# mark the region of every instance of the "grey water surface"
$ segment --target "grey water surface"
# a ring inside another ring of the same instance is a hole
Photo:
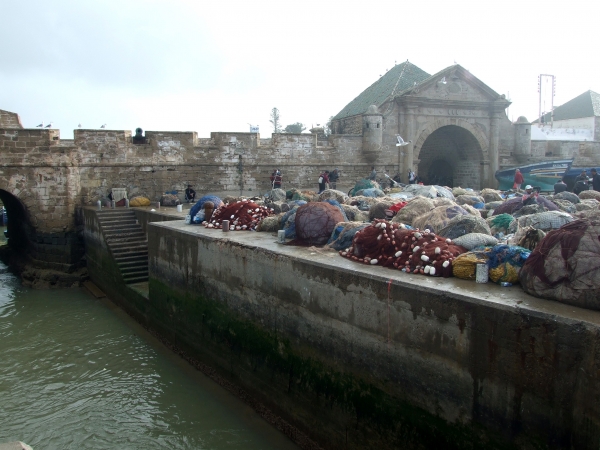
[[[61,449],[291,449],[298,448],[282,434],[263,421],[254,411],[168,350],[129,317],[107,300],[97,300],[82,288],[55,290],[34,290],[22,287],[19,280],[0,262],[0,443],[19,440],[28,443],[36,450]]]

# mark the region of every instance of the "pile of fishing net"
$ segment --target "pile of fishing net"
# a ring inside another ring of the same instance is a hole
[[[385,219],[387,216],[386,212],[390,207],[394,205],[394,201],[390,200],[386,201],[387,200],[383,200],[371,206],[369,210],[369,221],[376,219]]]
[[[467,212],[467,213],[476,217],[480,218],[482,217],[482,213],[486,213],[486,211],[482,209],[474,208],[476,207],[466,204],[460,206]]]
[[[332,199],[327,199],[329,200],[325,200],[324,202],[329,204],[337,208],[338,208],[342,215],[344,223],[348,221],[348,217],[346,216],[345,211],[341,204],[336,200]]]
[[[468,250],[472,250],[478,247],[485,246],[492,246],[498,244],[498,239],[491,235],[486,233],[480,233],[475,232],[471,233],[468,233],[457,238],[452,241],[457,245],[460,245]]]
[[[597,210],[599,207],[600,203],[598,200],[594,199],[584,199],[579,202],[579,203],[575,205],[577,212],[584,211],[593,210]]]
[[[275,188],[275,189],[270,190],[265,196],[266,199],[271,201],[272,202],[283,202],[286,200],[287,194],[284,190],[279,188]]]
[[[423,197],[416,197],[408,201],[408,202],[393,218],[393,223],[402,223],[412,225],[413,220],[422,215],[434,209],[434,204],[431,199]]]
[[[514,197],[507,200],[503,203],[495,208],[494,207],[493,215],[505,214],[509,214],[511,215],[523,207],[523,203],[521,197]]]
[[[280,220],[279,229],[285,231],[285,237],[288,239],[296,239],[296,225],[295,221],[296,215],[298,208],[303,205],[295,205],[292,209],[284,214],[283,215]],[[308,204],[305,201],[304,204]]]
[[[181,202],[178,197],[177,195],[171,194],[164,194],[161,198],[159,203],[163,206],[176,206],[180,204],[181,204]]]
[[[340,251],[351,247],[353,239],[356,233],[362,229],[370,225],[369,223],[353,222],[346,222],[337,224],[328,242],[327,247]]]
[[[432,185],[425,185],[412,184],[405,186],[403,192],[410,194],[416,197],[417,196],[425,197],[433,199],[439,197],[444,197],[454,201],[455,198],[453,194],[450,190],[440,186]]]
[[[457,197],[456,198],[455,202],[459,205],[467,204],[473,206],[477,204],[485,205],[485,200],[481,197],[472,194],[470,195],[461,195]]]
[[[343,204],[342,207],[349,221],[360,222],[367,222],[369,219],[368,211],[362,211],[356,206],[351,205],[347,204]]]
[[[578,211],[576,205],[567,200],[560,199],[556,198],[555,198],[551,201],[557,206],[560,211],[566,212],[570,214],[573,214]]]
[[[485,204],[492,202],[498,201],[502,201],[503,199],[500,193],[500,191],[492,189],[486,188],[480,192],[480,195],[483,199]]]
[[[522,230],[520,239],[518,239],[517,244],[521,247],[531,250],[533,250],[546,235],[544,231],[536,229],[532,227],[527,227]]]
[[[488,269],[489,278],[493,281],[498,283],[503,282],[517,283],[519,280],[519,273],[530,254],[530,250],[517,246],[511,246],[503,244],[499,244],[492,247],[479,247],[463,254],[457,257],[453,264],[453,275],[459,278],[473,281],[476,277],[476,268],[477,264],[486,264]]]
[[[382,220],[375,220],[372,224],[356,232],[351,247],[340,251],[340,255],[355,261],[367,264],[395,268],[404,272],[449,277],[452,273],[452,263],[455,258],[467,250],[454,244],[450,240],[439,237],[427,230],[423,231],[408,229],[399,224]]]
[[[468,212],[460,206],[456,205],[444,206],[437,207],[430,211],[416,218],[412,222],[413,228],[428,229],[435,233],[443,228],[448,224],[450,220],[459,215],[468,215]]]
[[[259,223],[256,228],[256,232],[275,232],[280,230],[281,219],[285,213],[281,213],[274,215],[263,218]]]
[[[357,191],[356,190],[356,195],[359,196],[369,197],[376,198],[383,197],[386,195],[381,189],[377,188],[368,188],[370,189],[365,189]]]
[[[206,216],[204,212],[199,216],[200,211],[204,209],[206,203],[208,202],[212,203],[212,210],[213,210],[223,205],[223,201],[219,197],[212,195],[207,195],[200,198],[190,209],[189,214],[191,218],[193,223],[200,223],[204,221]]]
[[[313,201],[316,201],[318,198],[318,194],[313,191],[301,191],[294,188],[286,192],[286,198],[289,200]]]
[[[332,189],[328,189],[320,193],[318,197],[318,201],[335,200],[341,204],[345,203],[349,198],[347,194],[341,191]]]
[[[367,189],[375,188],[379,189],[379,185],[377,182],[367,179],[360,179],[360,180],[356,182],[354,188],[352,188],[348,194],[350,196],[355,196],[360,191]]]
[[[328,203],[324,202],[312,202],[299,207],[296,212],[295,219],[295,230],[297,239],[309,245],[323,245],[327,243],[337,223],[346,221],[339,208]]]
[[[544,207],[534,202],[523,206],[523,207],[513,213],[513,217],[517,218],[520,217],[527,215],[531,215],[543,212],[545,211]]]
[[[500,233],[508,234],[510,225],[515,219],[512,215],[508,214],[499,214],[487,218],[486,221],[490,227],[490,234],[494,235],[494,236]]]
[[[438,236],[453,239],[455,239],[461,236],[471,233],[481,233],[491,235],[491,231],[486,221],[480,217],[478,217],[471,215],[457,215],[448,222],[446,226],[437,231]]]
[[[267,207],[258,205],[250,200],[243,200],[228,204],[224,204],[219,207],[213,212],[211,220],[205,223],[207,228],[222,228],[222,220],[228,220],[230,224],[229,226],[230,230],[255,230],[257,226],[263,218],[272,215],[272,210]]]
[[[131,207],[138,207],[149,206],[151,201],[147,198],[142,196],[136,196],[131,199],[129,203]]]
[[[600,192],[593,190],[585,190],[587,191],[582,191],[579,195],[580,200],[581,199],[594,199],[600,201]]]
[[[554,195],[553,201],[554,200],[566,200],[572,203],[572,204],[576,204],[580,202],[580,197],[573,193],[571,192],[565,191]]]
[[[562,211],[547,211],[535,214],[525,215],[514,220],[509,226],[508,231],[514,234],[520,228],[531,226],[537,229],[540,229],[544,231],[548,231],[553,229],[557,229],[574,220],[571,215]]]
[[[591,309],[600,310],[600,213],[596,212],[587,218],[576,220],[559,229],[549,232],[531,254],[520,273],[520,281],[525,291],[531,295]]]
[[[465,189],[461,187],[456,187],[452,189],[452,194],[456,197],[460,196],[461,195],[465,195],[469,193],[471,191],[468,191]]]

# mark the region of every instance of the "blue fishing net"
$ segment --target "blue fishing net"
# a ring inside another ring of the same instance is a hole
[[[193,219],[196,215],[203,207],[205,202],[209,201],[213,202],[215,209],[222,205],[223,201],[219,197],[212,195],[207,195],[199,199],[190,210],[190,215]]]
[[[298,206],[285,213],[281,219],[279,229],[285,230],[285,237],[288,239],[296,239],[296,234],[295,219]]]
[[[350,196],[354,196],[358,191],[372,188],[376,186],[371,180],[365,179],[360,179],[362,180],[357,181],[353,189],[350,190],[349,195]]]
[[[338,225],[334,230],[328,242],[334,250],[344,250],[350,247],[354,238],[355,234],[362,229],[370,225],[370,223],[366,223],[356,226],[357,227],[346,228],[345,225]]]

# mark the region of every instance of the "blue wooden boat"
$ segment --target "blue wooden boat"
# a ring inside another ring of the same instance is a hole
[[[499,190],[507,190],[512,189],[514,181],[515,170],[519,168],[524,178],[524,182],[522,186],[531,185],[539,188],[544,191],[553,191],[555,183],[564,177],[571,169],[573,159],[566,159],[562,160],[556,160],[517,166],[496,171],[495,178],[499,181]],[[580,168],[579,173],[582,173]]]

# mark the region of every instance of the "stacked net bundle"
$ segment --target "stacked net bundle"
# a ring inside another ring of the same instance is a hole
[[[576,220],[559,229],[549,232],[546,236],[533,251],[520,272],[520,281],[525,292],[531,295],[591,309],[600,310],[600,214],[596,213],[588,218]]]
[[[286,198],[294,201],[298,200],[310,202],[308,201],[316,201],[318,197],[318,194],[312,191],[301,191],[295,188],[286,192]]]
[[[460,255],[453,261],[452,268],[453,275],[458,278],[468,280],[476,280],[476,270],[478,264],[487,264],[489,256],[484,250],[473,250],[472,251],[466,252]]]
[[[494,210],[499,206],[505,202],[503,201],[494,201],[485,204],[485,209],[488,210]]]
[[[369,212],[369,220],[371,221],[375,219],[383,219],[387,217],[386,212],[388,209],[394,205],[394,201],[381,201],[376,203],[370,207]]]
[[[489,258],[488,264],[489,268],[489,278],[495,282],[506,282],[515,283],[519,282],[519,273],[525,262],[532,252],[528,249],[517,246],[511,246],[503,244],[498,244],[488,250]]]
[[[335,200],[341,204],[345,203],[348,200],[349,196],[345,193],[341,191],[332,189],[328,189],[321,193],[318,197],[318,201]]]
[[[495,235],[499,233],[504,233],[504,234],[508,233],[509,228],[510,224],[516,219],[512,215],[508,214],[500,214],[500,215],[489,217],[486,220],[490,227],[490,234]]]
[[[361,191],[365,189],[378,188],[380,188],[379,187],[378,183],[368,179],[360,179],[350,191],[348,196],[353,196],[357,194],[358,191]]]
[[[544,196],[540,195],[539,194],[536,198],[536,202],[547,210],[550,211],[554,211],[559,209],[555,204]]]
[[[279,214],[263,218],[258,224],[255,231],[264,232],[271,232],[278,231],[280,228],[281,219],[285,213],[279,213]]]
[[[142,196],[135,196],[137,197],[133,197],[130,201],[130,206],[133,207],[138,207],[149,206],[151,201],[147,198]]]
[[[296,229],[295,220],[296,214],[298,207],[303,205],[296,205],[289,211],[283,214],[280,220],[279,230],[280,229],[285,231],[285,237],[288,239],[296,239]]]
[[[459,205],[467,204],[472,206],[476,204],[483,204],[485,203],[483,198],[472,194],[471,195],[465,194],[467,195],[461,195],[457,197],[456,198],[455,202]]]
[[[533,250],[546,235],[544,231],[536,229],[532,227],[527,227],[522,230],[522,234],[517,242],[518,246],[531,250]]]
[[[434,207],[443,206],[448,206],[453,205],[456,203],[455,202],[448,198],[444,197],[438,197],[434,199],[432,199],[434,206]]]
[[[455,198],[461,195],[465,195],[469,192],[465,189],[460,187],[456,187],[452,189],[452,193],[455,197]]]
[[[600,203],[598,200],[594,199],[583,199],[579,203],[575,205],[577,211],[597,210],[599,207]]]
[[[370,189],[365,189],[357,191],[356,192],[356,196],[360,196],[375,198],[385,197],[385,194],[381,189],[377,188],[368,188]]]
[[[478,247],[485,246],[492,246],[498,244],[498,239],[488,234],[482,233],[469,233],[452,240],[456,245],[460,245],[468,250],[472,250]]]
[[[518,218],[523,216],[537,214],[546,211],[543,206],[540,205],[536,203],[532,203],[534,204],[529,204],[525,205],[520,209],[517,211],[513,213],[513,217]]]
[[[468,212],[458,205],[452,206],[440,206],[414,219],[411,225],[416,228],[424,229],[428,229],[433,232],[440,230],[446,226],[451,219],[459,215],[468,215]]]
[[[287,199],[287,194],[284,190],[279,188],[275,188],[275,189],[270,190],[265,196],[267,199],[273,202],[283,202]]]
[[[442,237],[454,239],[469,233],[481,233],[491,235],[491,230],[487,223],[484,219],[470,215],[459,215],[450,220],[447,225],[438,231],[437,234]]]
[[[375,220],[372,224],[358,231],[355,235],[351,247],[340,251],[340,255],[355,261],[367,264],[395,268],[404,272],[434,276],[452,276],[452,263],[455,258],[467,250],[447,240],[427,231],[410,230],[399,224],[381,220]]]
[[[482,206],[482,208],[477,208],[473,206],[466,204],[460,206],[471,215],[477,217],[481,218],[482,216],[482,209],[484,214],[486,212],[483,208],[483,204],[482,204],[478,206]]]
[[[407,204],[394,216],[393,221],[395,223],[402,223],[412,225],[413,220],[418,217],[434,209],[435,208],[434,204],[432,200],[424,197],[416,197],[410,200],[409,200]]]
[[[271,209],[264,206],[260,206],[249,200],[244,200],[229,204],[223,204],[213,212],[212,219],[205,224],[206,228],[222,228],[222,220],[228,220],[230,224],[229,227],[231,231],[251,231],[255,230],[257,226],[263,218],[267,217],[273,214]]]
[[[480,195],[483,199],[485,204],[492,202],[498,201],[502,201],[503,199],[499,191],[492,189],[486,188],[481,191]]]
[[[368,223],[352,222],[343,223],[337,224],[328,242],[327,246],[339,251],[351,247],[353,239],[356,233],[362,229],[371,225]]]
[[[514,197],[507,200],[503,203],[494,208],[493,215],[506,214],[513,214],[517,211],[523,207],[523,203],[521,197]]]
[[[455,196],[454,196],[452,191],[449,188],[436,185],[432,186],[436,189],[438,198],[441,197],[449,199],[453,201],[455,200]]]
[[[566,212],[570,214],[573,214],[578,211],[576,205],[567,200],[564,200],[555,198],[554,200],[553,198],[553,203],[557,206],[560,211]]]
[[[357,207],[352,205],[344,204],[343,203],[342,207],[349,221],[360,222],[368,222],[368,211],[362,211]]]
[[[342,206],[337,200],[331,199],[326,199],[328,200],[324,200],[324,202],[329,204],[337,208],[338,208],[342,215],[343,219],[344,222],[348,222],[348,218],[343,207]]]
[[[557,229],[574,220],[571,214],[560,211],[547,211],[539,213],[520,217],[510,224],[509,228],[509,232],[515,233],[519,228],[531,226],[537,229],[540,229],[544,231],[548,231],[553,229]]]
[[[559,200],[566,200],[572,203],[572,204],[576,204],[580,202],[580,197],[573,193],[572,192],[564,191],[554,195],[554,200],[558,199]]]
[[[323,202],[313,202],[302,206],[297,209],[295,218],[296,238],[309,245],[322,245],[326,244],[337,223],[344,221],[344,217],[338,208],[327,203]]]
[[[190,209],[189,213],[192,218],[196,216],[201,209],[203,209],[205,202],[212,202],[214,209],[218,208],[224,203],[219,197],[212,195],[207,195],[200,198]]]
[[[594,199],[600,201],[600,192],[593,190],[585,190],[587,191],[583,191],[579,194],[579,198],[583,200],[588,199]]]
[[[162,196],[160,200],[160,204],[163,206],[176,206],[180,204],[181,204],[181,202],[178,197],[177,195],[170,194],[166,194]]]

